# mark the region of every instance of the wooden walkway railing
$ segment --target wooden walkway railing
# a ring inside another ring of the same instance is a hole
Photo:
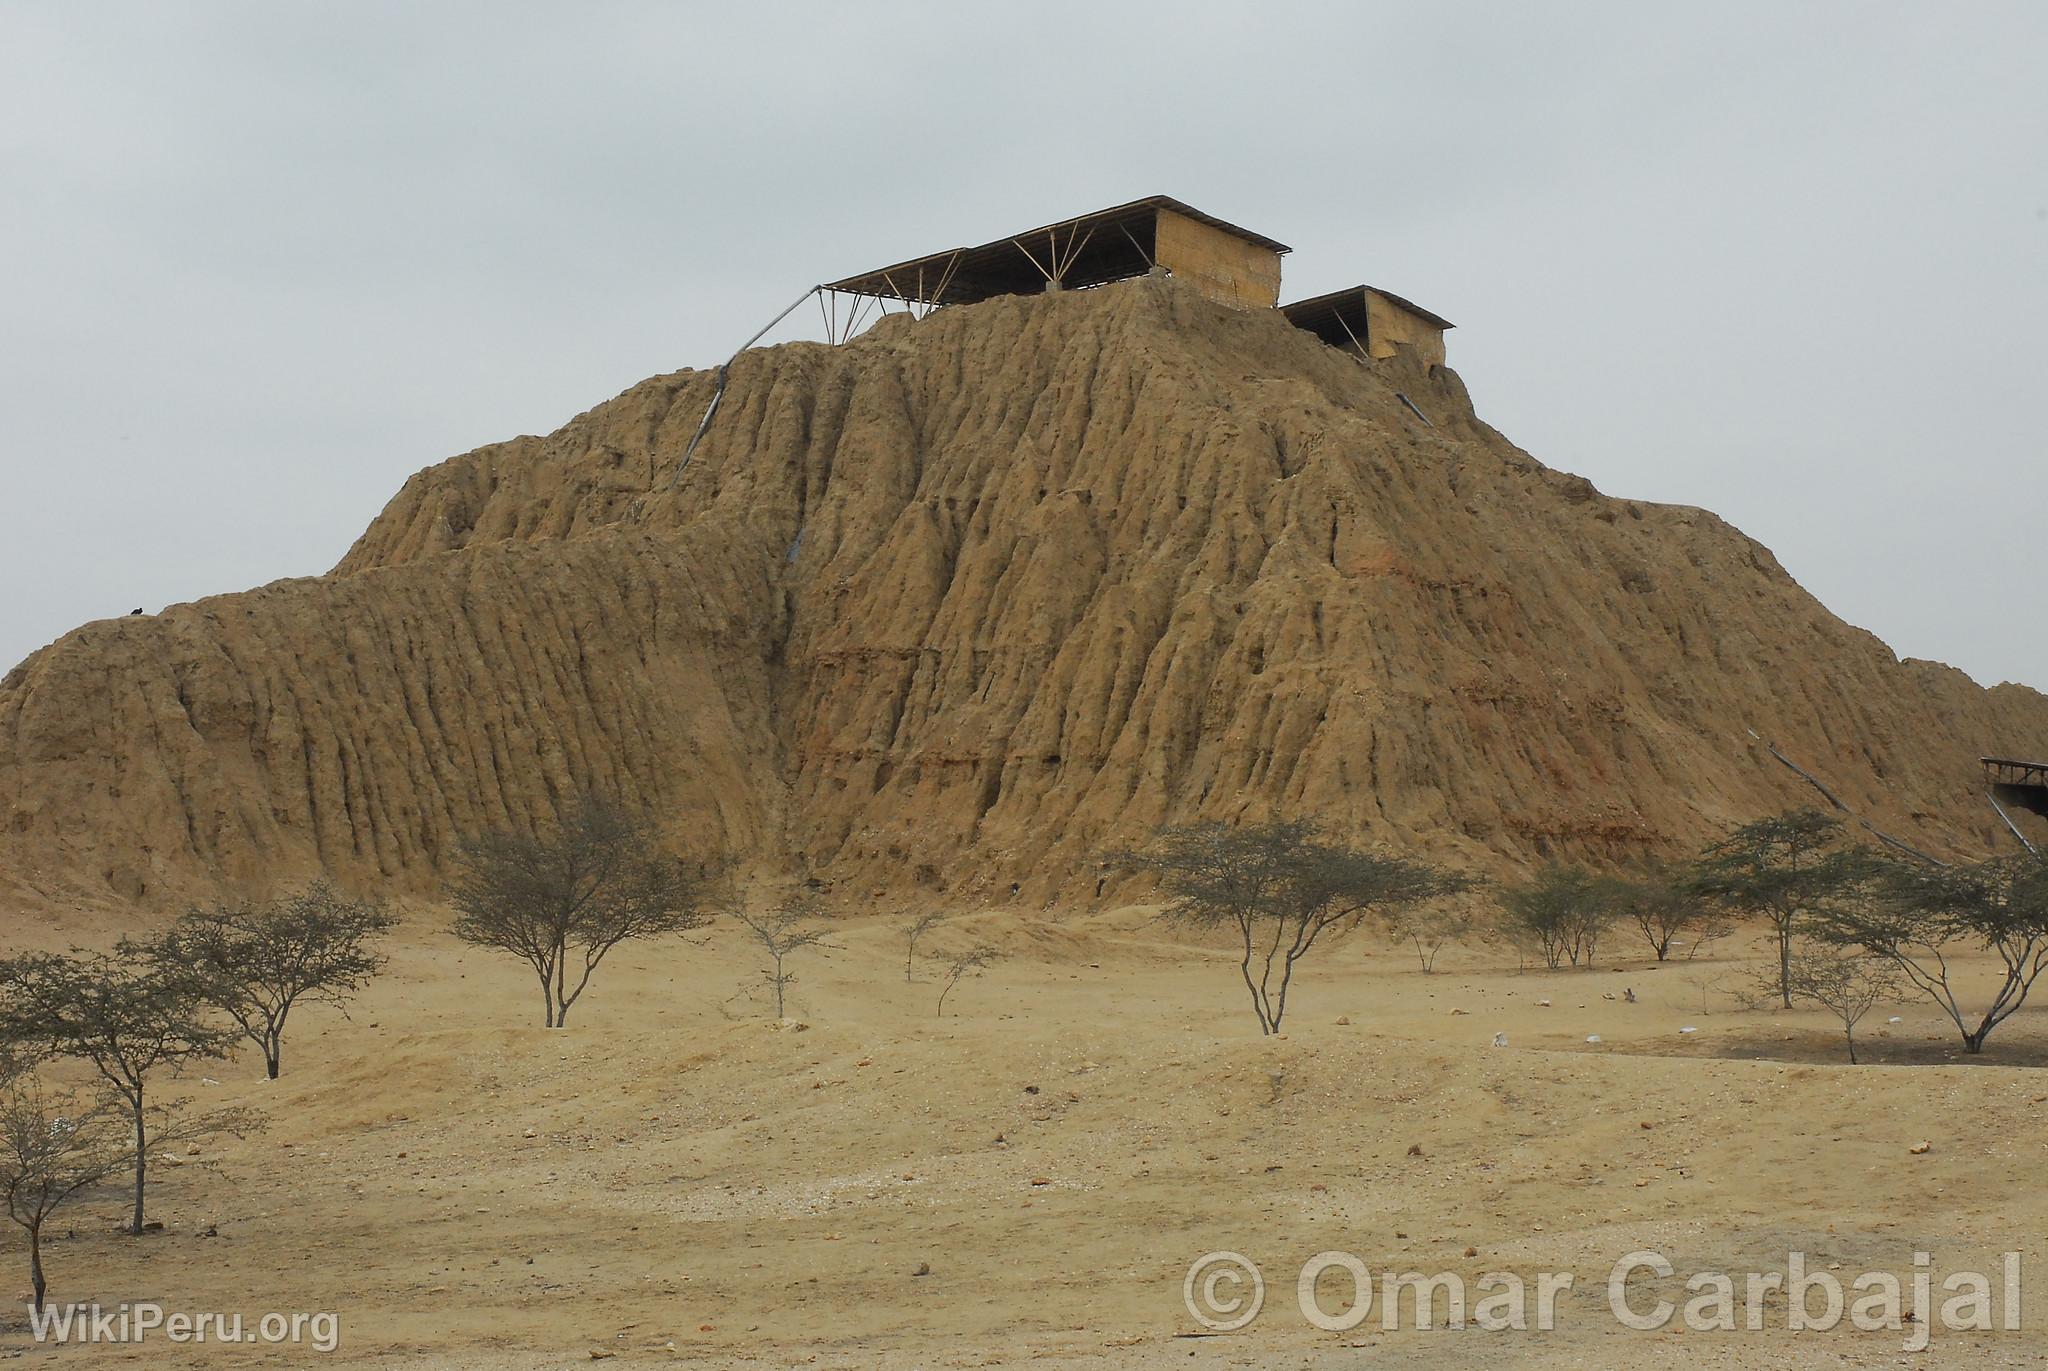
[[[1995,785],[2048,787],[2048,762],[2030,762],[2011,759],[1985,757],[1980,759],[1985,769],[1987,783]]]

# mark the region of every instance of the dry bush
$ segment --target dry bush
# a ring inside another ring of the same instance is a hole
[[[918,943],[928,933],[953,916],[954,910],[935,909],[923,913],[906,926],[906,983],[914,982],[914,969]]]
[[[1411,945],[1425,974],[1432,974],[1441,951],[1448,946],[1474,939],[1481,931],[1479,914],[1468,906],[1445,903],[1432,903],[1398,910],[1388,916],[1386,923],[1390,936]]]
[[[1832,1014],[1842,1025],[1850,1064],[1857,1062],[1855,1027],[1870,1010],[1897,997],[1901,979],[1892,963],[1859,950],[1834,944],[1806,942],[1796,948],[1789,964],[1789,983],[1794,1002],[1811,1004]]]
[[[945,1003],[955,986],[965,977],[983,975],[987,967],[1001,957],[999,950],[990,945],[980,945],[950,959],[937,1001],[935,1016],[943,1017]]]
[[[786,1018],[786,993],[798,977],[786,967],[789,956],[802,950],[835,948],[828,940],[831,928],[824,920],[824,909],[815,896],[806,890],[790,894],[768,910],[756,913],[739,910],[734,914],[769,960],[761,975],[771,990],[774,1018]]]

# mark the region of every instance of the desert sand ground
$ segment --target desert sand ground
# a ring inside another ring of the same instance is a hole
[[[1759,1332],[1631,1331],[1607,1313],[1607,1269],[1633,1248],[1660,1250],[1680,1275],[1642,1287],[1676,1295],[1692,1270],[1782,1270],[1792,1249],[1846,1278],[1867,1269],[1997,1270],[2000,1252],[2039,1263],[2047,1087],[2048,1019],[2031,1008],[2003,1030],[1987,1062],[1962,1064],[1931,1005],[1887,1007],[1866,1024],[1875,1063],[1851,1068],[1819,1015],[1739,1011],[1725,989],[1764,944],[1740,937],[1697,962],[1656,966],[1617,933],[1601,970],[1524,974],[1495,952],[1454,950],[1427,976],[1403,948],[1363,933],[1305,963],[1283,1038],[1260,1038],[1230,956],[1127,910],[1057,918],[984,911],[930,935],[934,955],[990,941],[1005,956],[934,1015],[936,955],[906,984],[901,918],[850,919],[832,951],[798,961],[791,1021],[776,1023],[758,1000],[723,1003],[758,974],[732,925],[705,942],[630,945],[607,964],[565,1031],[545,1031],[525,969],[448,940],[432,910],[414,911],[385,977],[344,1017],[316,1007],[294,1025],[279,1083],[246,1056],[181,1084],[201,1103],[253,1103],[271,1116],[268,1130],[159,1171],[151,1206],[165,1231],[139,1240],[113,1234],[118,1196],[73,1209],[48,1255],[55,1301],[157,1301],[173,1311],[335,1311],[341,1348],[38,1348],[8,1312],[0,1354],[38,1364],[307,1364],[500,1370],[640,1363],[815,1368],[1128,1367],[2023,1365],[2048,1357],[2043,1333],[1933,1331],[1930,1352],[1906,1353],[1900,1332],[1788,1333],[1779,1296]],[[1373,1271],[1576,1273],[1553,1332],[1380,1330],[1378,1311],[1348,1333],[1311,1328],[1295,1302],[1300,1263],[1326,1248],[1356,1252]],[[1190,1262],[1220,1248],[1251,1257],[1269,1282],[1264,1311],[1243,1331],[1206,1337],[1182,1301]],[[26,1288],[21,1249],[8,1235],[4,1292]],[[2025,1322],[2048,1323],[2037,1295]]]

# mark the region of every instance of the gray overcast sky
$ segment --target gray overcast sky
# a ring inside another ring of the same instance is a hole
[[[715,362],[810,282],[1160,191],[1288,241],[1287,298],[1371,279],[1457,320],[1450,353],[1484,416],[1541,459],[1621,495],[1709,506],[1763,541],[1831,608],[1909,654],[2048,688],[2040,593],[2048,478],[2039,412],[2048,342],[2048,5],[1805,4],[893,5],[16,3],[0,9],[0,578],[0,668],[83,620],[327,569],[412,470],[490,440],[549,429],[651,373]]]

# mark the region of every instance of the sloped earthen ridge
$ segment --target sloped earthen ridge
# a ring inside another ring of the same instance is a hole
[[[425,891],[458,835],[484,823],[534,823],[586,788],[658,809],[682,843],[832,880],[842,889],[1044,900],[1092,896],[1101,852],[1167,821],[1313,812],[1340,829],[1488,869],[1563,850],[1597,858],[1699,840],[1726,822],[1813,797],[1747,735],[1772,737],[1874,819],[1940,848],[1998,847],[1974,758],[2048,741],[2048,697],[1910,660],[1831,616],[1753,542],[1707,512],[1604,497],[1582,479],[1546,469],[1475,418],[1459,379],[1401,359],[1365,365],[1263,311],[1235,312],[1158,278],[890,319],[848,346],[786,345],[740,358],[715,425],[678,481],[678,462],[708,398],[708,372],[657,376],[541,438],[486,447],[418,473],[330,574],[86,626],[33,656],[0,682],[0,870],[18,893],[156,898],[313,870]]]

